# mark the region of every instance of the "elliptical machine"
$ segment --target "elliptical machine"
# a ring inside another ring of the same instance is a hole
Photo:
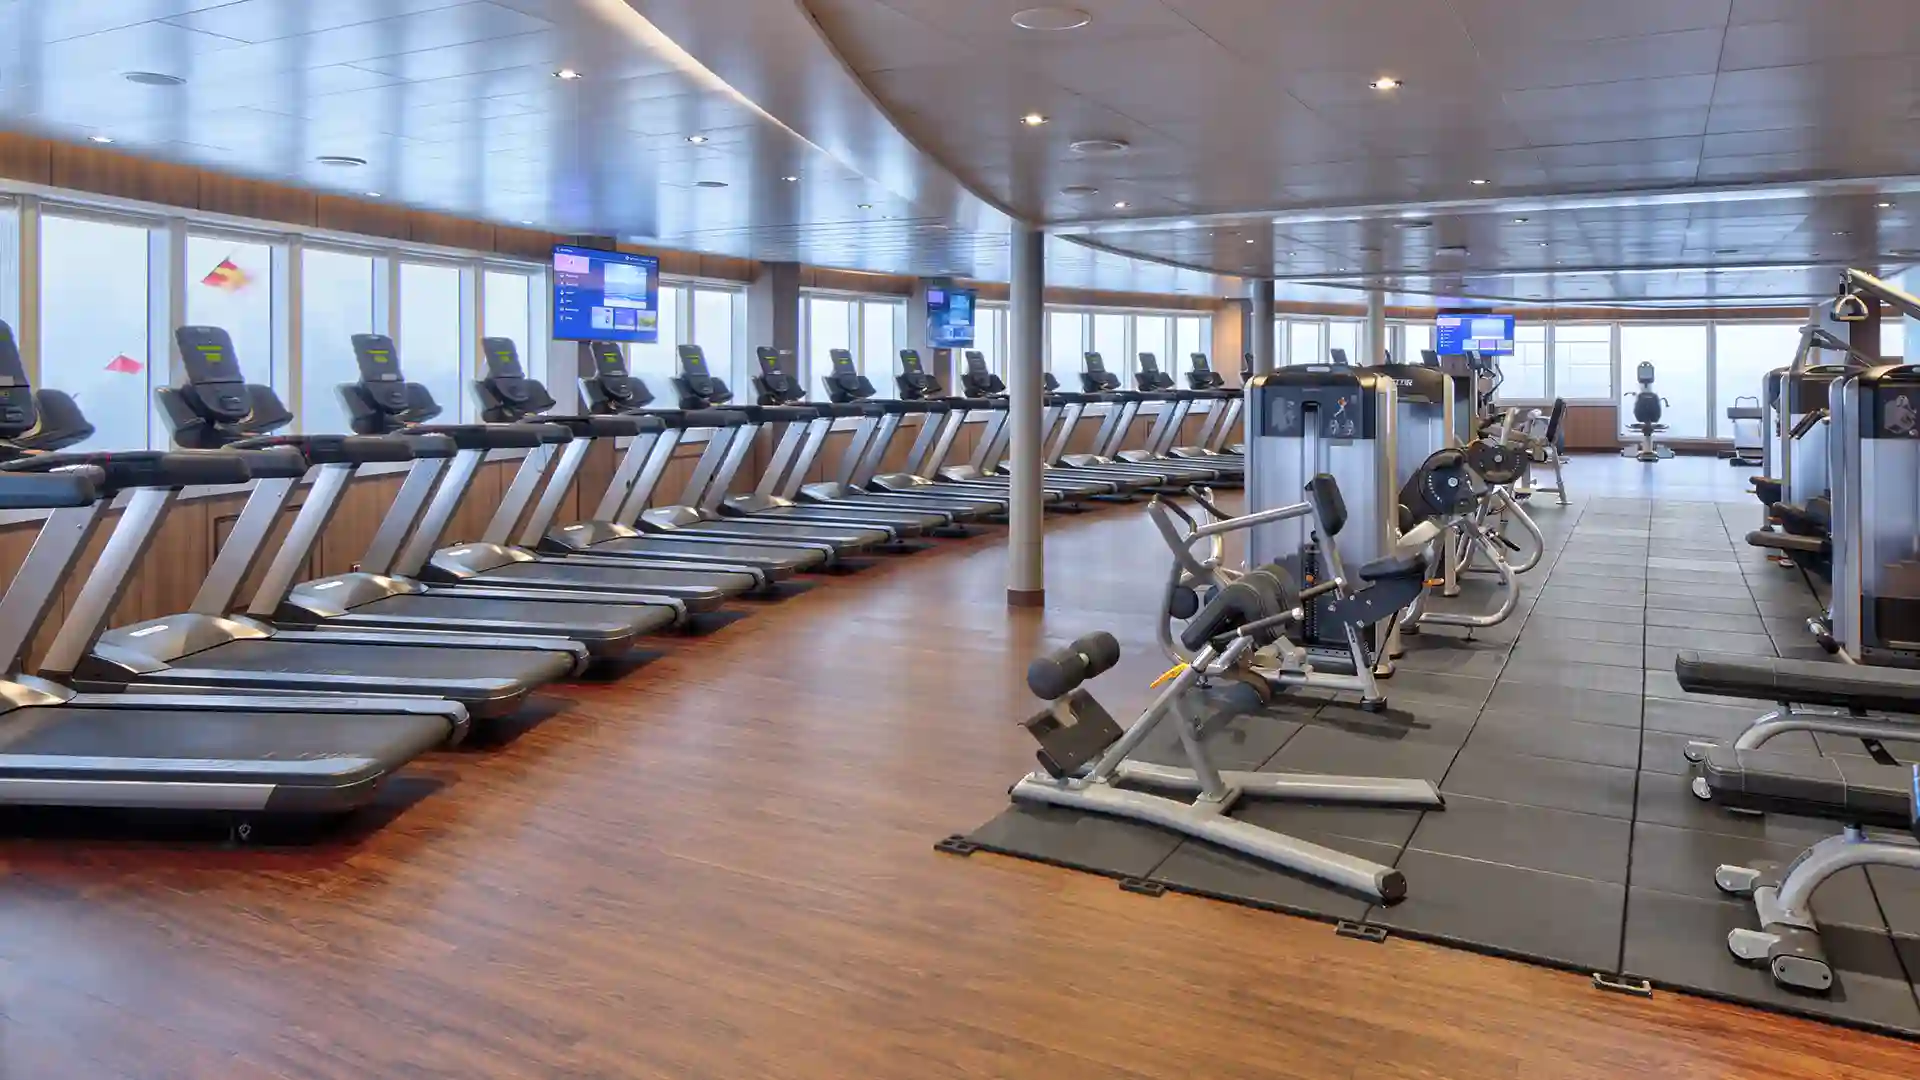
[[[1643,361],[1638,365],[1636,376],[1640,389],[1632,394],[1634,422],[1627,427],[1639,434],[1638,445],[1622,449],[1622,456],[1649,463],[1675,457],[1674,450],[1655,442],[1655,435],[1668,429],[1661,421],[1664,407],[1670,404],[1654,390],[1655,370],[1653,363]]]

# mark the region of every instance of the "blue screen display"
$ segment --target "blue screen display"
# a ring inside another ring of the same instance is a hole
[[[1435,325],[1435,352],[1444,356],[1457,356],[1473,353],[1485,356],[1509,356],[1514,352],[1515,316],[1486,314],[1437,315]]]
[[[658,341],[659,293],[659,259],[652,256],[557,245],[553,253],[553,338],[564,340],[600,340],[642,343]]]
[[[974,345],[974,319],[976,294],[972,291],[941,288],[930,288],[927,295],[928,309],[928,342],[932,348],[965,348]]]

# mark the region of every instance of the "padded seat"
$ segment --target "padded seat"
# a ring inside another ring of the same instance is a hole
[[[1676,655],[1674,671],[1681,687],[1690,692],[1779,703],[1807,704],[1859,710],[1913,714],[1920,713],[1920,674],[1899,669],[1868,667],[1823,662],[1765,658],[1741,659],[1705,659],[1693,651]]]
[[[1388,577],[1400,576],[1415,572],[1425,573],[1426,554],[1423,550],[1409,553],[1394,554],[1369,562],[1359,567],[1356,572],[1362,580],[1372,581]]]
[[[1806,536],[1772,530],[1755,530],[1747,534],[1746,541],[1751,546],[1789,552],[1822,555],[1829,551],[1830,541],[1825,538],[1816,536]]]
[[[1907,765],[1884,765],[1864,756],[1828,757],[1714,746],[1702,761],[1702,774],[1716,800],[1737,808],[1787,811],[1864,824],[1909,828],[1912,824],[1914,768]]]

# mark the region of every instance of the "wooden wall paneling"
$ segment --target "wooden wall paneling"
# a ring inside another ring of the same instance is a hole
[[[1618,436],[1618,411],[1614,405],[1569,405],[1564,422],[1564,443],[1568,451],[1593,450],[1617,450],[1622,444]]]
[[[622,245],[621,250],[644,254],[654,254],[660,258],[660,269],[663,274],[679,276],[699,276],[701,268],[701,256],[696,253],[676,251],[658,251]]]
[[[490,223],[424,211],[410,211],[409,216],[409,239],[419,243],[477,251],[491,251],[496,249],[495,227]]]
[[[53,143],[50,153],[49,185],[110,196],[185,207],[198,207],[201,171],[191,167],[141,158],[92,146]]]
[[[1242,304],[1230,302],[1218,307],[1214,313],[1211,340],[1209,344],[1209,361],[1214,370],[1222,375],[1229,385],[1239,385],[1242,357],[1251,347],[1246,341]],[[1185,365],[1185,357],[1180,360]]]
[[[26,183],[48,185],[52,184],[52,143],[47,140],[10,132],[0,132],[0,176]]]
[[[0,580],[10,584],[40,532],[40,523],[34,522],[0,527]],[[51,639],[51,627],[57,625],[65,610],[64,596],[55,598],[47,619],[33,640],[26,644],[27,666],[35,662]]]
[[[316,223],[319,228],[403,241],[412,239],[411,212],[404,207],[357,200],[333,195],[321,194],[316,197]]]
[[[356,566],[393,501],[404,478],[403,474],[395,473],[357,479],[347,487],[328,527],[322,531],[314,548],[309,576],[317,578],[347,572]]]
[[[555,234],[541,230],[509,227],[496,225],[493,229],[493,250],[500,254],[543,261],[551,257],[553,246],[565,239]]]
[[[701,278],[749,283],[758,276],[758,263],[752,259],[718,255],[700,255],[697,274]]]
[[[313,191],[247,178],[204,171],[199,184],[199,209],[215,213],[312,227],[318,225],[318,196]]]

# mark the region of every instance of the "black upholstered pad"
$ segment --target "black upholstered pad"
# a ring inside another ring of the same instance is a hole
[[[1703,763],[1703,775],[1720,803],[1763,809],[1773,806],[1859,823],[1906,827],[1910,819],[1912,770],[1908,765],[1884,765],[1864,757],[1826,757],[1717,746],[1710,749]]]
[[[1829,541],[1822,537],[1804,536],[1770,530],[1757,530],[1747,533],[1747,543],[1752,546],[1777,550],[1822,554],[1828,550]]]
[[[1697,652],[1680,652],[1674,660],[1674,670],[1681,688],[1689,692],[1765,701],[1920,714],[1920,675],[1898,669],[1861,667],[1820,662],[1764,658],[1737,660],[1725,657],[1706,658]]]
[[[1393,554],[1367,563],[1358,568],[1357,574],[1360,579],[1369,581],[1405,573],[1424,568],[1426,561],[1426,555],[1424,550],[1401,554]]]

